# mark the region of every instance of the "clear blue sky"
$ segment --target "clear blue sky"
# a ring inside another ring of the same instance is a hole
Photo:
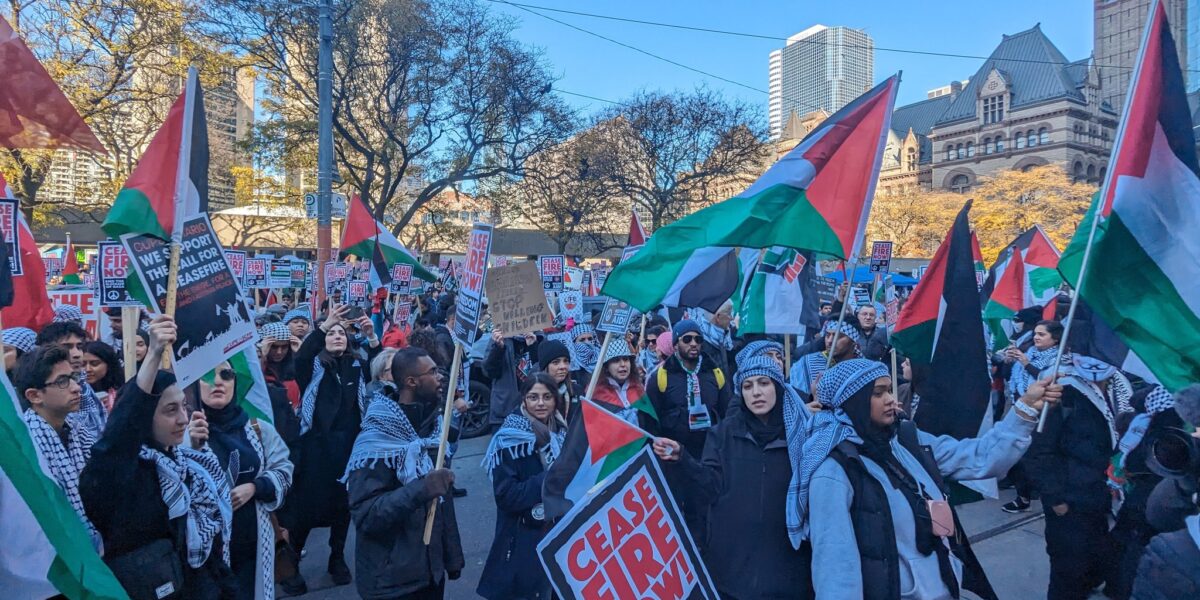
[[[929,56],[878,50],[886,48],[987,56],[1006,33],[1024,31],[1037,23],[1070,61],[1090,56],[1093,48],[1093,0],[1009,0],[997,3],[946,0],[905,2],[873,0],[744,0],[638,0],[512,0],[531,5],[697,27],[737,31],[784,38],[815,24],[862,28],[875,40],[875,81],[904,70],[898,105],[924,99],[926,91],[972,75],[983,60]],[[488,2],[492,10],[518,19],[517,39],[541,49],[556,74],[561,77],[555,88],[618,101],[641,89],[658,90],[689,90],[701,84],[760,106],[765,116],[768,95],[688,71],[504,4]],[[680,30],[559,13],[546,12],[550,16],[658,55],[766,91],[768,53],[785,42]],[[568,102],[588,112],[605,106],[600,102],[564,95]]]

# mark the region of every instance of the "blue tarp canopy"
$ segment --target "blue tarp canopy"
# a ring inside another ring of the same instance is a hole
[[[870,284],[874,282],[874,274],[870,272],[870,265],[861,265],[854,270],[853,284]],[[893,273],[892,276],[894,285],[901,287],[911,287],[917,284],[919,280],[897,273]],[[844,279],[843,271],[838,270],[825,275],[840,284]]]

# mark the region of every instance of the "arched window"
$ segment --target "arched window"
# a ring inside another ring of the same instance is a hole
[[[961,142],[956,147],[956,155],[959,160],[965,158],[965,153],[964,146]]]
[[[1018,132],[1015,136],[1015,149],[1022,149],[1025,147],[1026,137]]]
[[[1096,173],[1096,169],[1094,165],[1089,165],[1087,168],[1087,181],[1093,181],[1095,177]]]
[[[946,160],[949,161],[954,160],[955,156],[954,155],[954,148],[951,144],[946,147]]]
[[[1002,136],[998,136],[995,140],[995,150],[997,153],[1004,152],[1005,148],[1005,142]]]
[[[989,137],[984,139],[984,154],[988,155],[993,153],[995,148],[993,139]]]
[[[916,148],[908,148],[906,155],[906,166],[908,171],[913,171],[917,170],[918,158],[918,154]]]
[[[967,158],[973,158],[975,155],[975,146],[973,142],[967,142],[966,147]]]
[[[951,180],[950,185],[950,189],[955,192],[960,194],[965,193],[970,189],[970,178],[964,174],[957,174]]]
[[[1107,167],[1106,166],[1102,166],[1099,171],[1098,176],[1101,181],[1105,179]]]
[[[1039,143],[1043,145],[1050,143],[1050,134],[1048,128],[1043,127],[1038,130]]]
[[[1082,181],[1084,173],[1084,168],[1081,162],[1076,161],[1073,165],[1072,172],[1074,181],[1077,182]]]
[[[1037,134],[1033,130],[1029,130],[1027,134],[1027,147],[1035,147],[1038,142]]]
[[[1082,141],[1082,127],[1080,124],[1076,123],[1073,128],[1073,135],[1074,135],[1073,139],[1077,142]]]

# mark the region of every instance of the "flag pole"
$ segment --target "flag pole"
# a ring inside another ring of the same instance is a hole
[[[454,352],[443,412],[443,417],[441,425],[440,440],[434,469],[443,469],[448,443],[448,438],[455,394],[462,362],[463,346],[456,339]],[[439,500],[435,498],[430,504],[425,523],[423,542],[428,546],[431,542],[432,530]]]
[[[857,254],[851,262],[851,271],[846,271],[846,262],[842,261],[843,272],[845,277],[844,283],[847,285],[845,297],[842,300],[842,306],[839,312],[838,326],[834,330],[830,346],[827,350],[828,354],[827,368],[834,366],[834,362],[833,350],[836,346],[842,325],[845,322],[846,310],[851,295],[853,271],[856,271],[858,259]]]
[[[897,354],[895,348],[891,348],[892,389],[893,397],[897,402],[899,401],[898,386],[899,372],[897,368]]]
[[[791,334],[784,334],[784,361],[783,372],[785,380],[789,377],[790,373],[791,357],[791,347],[792,345]]]
[[[607,352],[612,335],[605,331],[605,336],[601,346],[596,366],[591,375],[585,398],[591,400],[604,364],[604,358]]]
[[[121,310],[122,318],[122,347],[124,362],[124,371],[126,380],[134,379],[137,371],[136,356],[136,342],[138,321],[140,316],[140,309],[136,306],[122,306]]]

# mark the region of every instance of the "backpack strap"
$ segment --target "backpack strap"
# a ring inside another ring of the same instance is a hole
[[[660,365],[657,370],[656,381],[657,379],[657,386],[661,394],[666,392],[668,381],[668,375],[666,369]]]
[[[920,444],[915,423],[906,419],[900,421],[897,433],[897,438],[901,445],[915,457],[933,480],[943,494],[947,494],[947,486],[929,447]]]
[[[725,377],[721,368],[717,367],[714,370],[714,374],[718,390],[724,387],[725,383]]]

